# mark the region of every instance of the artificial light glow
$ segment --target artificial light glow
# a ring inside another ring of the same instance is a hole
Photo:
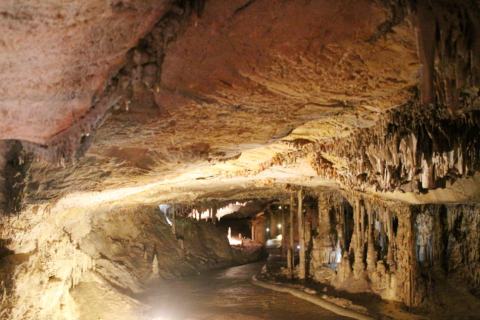
[[[266,231],[269,232],[270,230],[270,228],[266,228]]]
[[[228,233],[227,237],[230,245],[242,245],[242,239],[237,239],[239,238],[232,237],[231,232],[231,227],[228,228]]]
[[[242,240],[241,240],[231,237],[232,238],[228,238],[229,244],[233,246],[240,245],[242,245]]]
[[[238,202],[228,204],[227,206],[217,209],[217,211],[216,218],[219,219],[223,218],[225,216],[233,213],[236,212],[241,209],[241,208],[246,206],[248,202],[240,202],[236,201]]]
[[[340,263],[342,258],[341,249],[339,251],[338,247],[335,253],[336,255],[336,257],[335,262],[338,263]]]
[[[157,315],[152,318],[152,320],[175,320],[179,318],[174,316],[173,315],[169,313],[171,312],[163,314],[160,315]]]
[[[172,221],[167,217],[169,216],[165,216],[167,222],[170,226],[174,226],[173,225]]]
[[[164,216],[168,224],[171,226],[173,225],[172,221],[169,219],[167,213],[171,206],[166,204],[160,204],[159,207],[160,211]]]
[[[224,207],[220,208],[217,209],[216,214],[214,218],[219,219],[227,215],[234,213],[238,211],[243,207],[244,207],[249,203],[247,202],[238,202],[238,201],[234,203],[230,203]],[[192,218],[197,218],[195,217],[200,216],[200,220],[207,220],[210,218],[211,214],[210,209],[207,209],[201,212],[196,209],[193,209],[189,214],[188,216]]]
[[[278,223],[277,228],[281,229],[283,227],[281,226],[283,225],[279,224]]]
[[[297,249],[300,249],[300,245],[297,245]]]
[[[277,207],[280,209],[282,209],[282,206]]]

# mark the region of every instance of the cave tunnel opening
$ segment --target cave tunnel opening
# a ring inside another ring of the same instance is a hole
[[[184,320],[188,319],[289,320],[364,318],[391,319],[476,319],[480,313],[480,76],[480,2],[475,0],[301,1],[267,0],[21,0],[0,2],[0,320]]]

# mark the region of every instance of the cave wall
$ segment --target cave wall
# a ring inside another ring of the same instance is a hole
[[[7,201],[6,193],[5,174],[5,168],[7,161],[7,157],[6,159],[8,147],[6,142],[4,141],[0,141],[0,213],[1,213],[6,210],[5,209]]]
[[[462,205],[427,205],[414,207],[413,211],[415,215],[415,249],[416,259],[419,263],[420,281],[427,291],[432,278],[451,278],[462,281],[472,292],[477,294],[480,287],[480,217],[479,213],[480,208],[479,204],[466,204]]]
[[[263,244],[265,243],[267,239],[266,234],[266,219],[264,215],[263,214],[258,216],[251,220],[252,228],[253,232],[252,239],[257,242]]]
[[[339,289],[355,292],[372,292],[386,299],[400,301],[409,306],[422,306],[435,299],[439,287],[448,282],[453,285],[462,287],[474,294],[478,294],[479,284],[480,261],[479,226],[479,205],[468,204],[454,205],[438,205],[434,204],[418,206],[380,200],[358,194],[331,192],[319,196],[319,222],[316,226],[309,255],[310,259],[310,277],[316,281],[330,284]]]
[[[17,216],[3,217],[0,224],[2,252],[0,256],[0,271],[4,280],[10,279],[8,284],[2,285],[8,298],[0,301],[3,319],[83,319],[86,315],[104,319],[141,319],[142,305],[133,297],[142,292],[147,284],[153,280],[170,278],[197,273],[205,270],[233,264],[236,257],[232,252],[224,233],[211,224],[197,222],[190,219],[178,219],[176,237],[156,207],[124,207],[110,205],[91,209],[67,208],[39,208],[25,211]],[[108,296],[109,304],[97,302],[104,296]]]

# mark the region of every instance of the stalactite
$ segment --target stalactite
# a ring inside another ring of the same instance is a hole
[[[213,220],[213,224],[216,224],[217,222],[217,206],[215,203],[212,209]],[[252,235],[253,237],[253,232]]]
[[[351,139],[346,139],[328,142],[316,147],[316,156],[312,163],[318,174],[327,178],[339,181],[347,187],[355,189],[373,188],[379,191],[387,191],[424,192],[428,190],[443,187],[459,178],[468,177],[480,170],[480,158],[475,150],[480,149],[480,138],[476,133],[480,131],[480,112],[476,110],[466,110],[461,117],[450,115],[444,107],[423,106],[421,110],[414,110],[420,107],[414,103],[390,112],[374,127],[356,130]],[[346,168],[341,170],[325,159],[324,154],[345,160]],[[475,103],[480,106],[480,99]]]

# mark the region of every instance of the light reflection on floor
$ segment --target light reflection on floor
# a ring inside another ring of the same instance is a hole
[[[289,295],[271,291],[254,286],[250,282],[250,277],[261,269],[261,263],[230,268],[181,281],[165,281],[154,286],[148,291],[144,302],[153,307],[150,316],[155,320],[218,320],[222,319],[235,320],[251,320],[264,319],[287,320],[311,320],[345,319],[318,307]]]

